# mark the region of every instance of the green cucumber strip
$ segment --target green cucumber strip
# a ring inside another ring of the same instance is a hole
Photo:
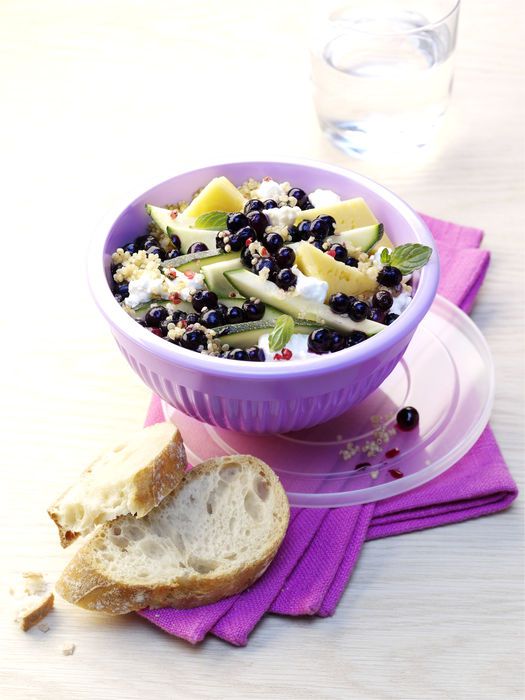
[[[320,325],[324,325],[344,333],[349,333],[354,330],[360,330],[369,335],[373,335],[385,329],[384,325],[367,319],[357,322],[353,321],[349,318],[334,313],[327,305],[314,302],[292,294],[283,293],[274,283],[263,279],[255,274],[243,269],[239,269],[225,274],[230,284],[246,297],[255,296],[264,302],[297,319],[312,321]]]
[[[383,235],[384,229],[383,224],[379,223],[359,228],[349,230],[332,236],[327,239],[330,244],[339,243],[343,243],[348,244],[356,248],[360,248],[363,252],[367,252],[380,240]]]

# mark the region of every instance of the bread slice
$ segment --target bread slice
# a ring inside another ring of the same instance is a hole
[[[15,620],[19,625],[23,631],[27,631],[42,620],[52,609],[54,604],[54,597],[53,593],[49,591],[49,586],[44,579],[42,574],[35,572],[24,572],[19,583],[11,588],[10,592],[14,597],[16,606],[15,615]]]
[[[122,614],[141,609],[166,607],[189,608],[208,604],[240,592],[254,582],[266,569],[274,557],[285,534],[289,518],[289,507],[286,495],[276,475],[265,463],[251,456],[232,455],[203,462],[185,475],[179,487],[156,508],[139,521],[129,516],[104,525],[86,542],[66,568],[56,586],[57,592],[68,601],[88,609],[114,614]]]
[[[79,536],[88,534],[99,524],[113,520],[121,515],[132,514],[139,518],[143,517],[181,482],[187,463],[181,436],[177,428],[170,421],[152,425],[139,431],[126,441],[120,442],[112,449],[102,454],[83,472],[78,481],[62,494],[47,511],[58,527],[61,544],[66,547]]]

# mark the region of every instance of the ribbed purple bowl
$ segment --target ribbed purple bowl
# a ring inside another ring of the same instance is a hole
[[[228,360],[203,355],[182,349],[154,335],[131,319],[114,300],[110,287],[110,258],[115,249],[142,234],[149,220],[145,210],[146,202],[162,206],[169,202],[185,199],[215,176],[224,175],[238,185],[251,176],[259,180],[268,175],[279,181],[287,181],[308,191],[320,188],[334,190],[344,199],[361,195],[385,227],[394,243],[418,242],[436,248],[427,226],[408,205],[388,190],[363,176],[341,168],[310,161],[247,161],[214,165],[177,175],[140,195],[108,221],[94,238],[90,251],[88,269],[90,286],[96,303],[109,323],[117,344],[130,365],[148,386],[168,403],[199,420],[231,430],[254,433],[279,433],[306,428],[329,420],[361,401],[381,384],[400,360],[418,325],[432,304],[438,284],[439,265],[436,251],[425,268],[415,276],[415,294],[411,304],[395,323],[363,343],[334,354],[296,362],[256,363]]]

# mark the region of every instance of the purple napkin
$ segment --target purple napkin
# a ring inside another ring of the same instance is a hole
[[[201,642],[208,632],[235,645],[245,645],[251,632],[266,612],[288,615],[317,615],[323,617],[332,615],[344,591],[365,541],[461,521],[505,510],[517,496],[517,488],[508,470],[491,430],[488,426],[473,448],[453,467],[432,481],[407,493],[372,504],[334,509],[293,509],[288,532],[276,557],[263,577],[243,593],[210,605],[188,610],[163,609],[140,611],[140,615],[169,633],[193,643]],[[423,216],[437,241],[442,267],[442,274],[439,292],[467,312],[471,309],[486,273],[490,257],[488,252],[479,249],[483,234],[480,230],[465,227]],[[159,398],[153,397],[146,420],[147,425],[163,419]]]

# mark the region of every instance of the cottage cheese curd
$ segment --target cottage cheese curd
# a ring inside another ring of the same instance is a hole
[[[178,273],[174,279],[170,279],[157,271],[153,271],[145,268],[136,279],[129,280],[129,294],[124,303],[131,308],[135,308],[140,305],[149,301],[153,298],[169,299],[171,295],[178,294],[181,299],[185,301],[191,301],[191,289],[200,290],[205,288],[204,279],[203,275],[199,273],[195,273],[191,279],[182,273]]]
[[[271,180],[263,180],[256,191],[257,196],[262,200],[274,199],[274,201],[278,201],[282,197],[286,197],[287,193],[280,184],[275,181],[270,179]]]
[[[297,281],[294,294],[308,300],[322,304],[325,300],[329,286],[327,282],[314,277],[304,275],[297,266],[293,266],[292,271],[297,277]]]
[[[326,207],[341,201],[340,196],[334,192],[330,190],[321,189],[317,189],[308,195],[310,201],[312,205],[316,208]]]
[[[264,209],[263,212],[269,220],[271,226],[275,226],[284,227],[292,225],[297,218],[300,215],[302,210],[297,206],[290,207],[285,205],[281,207],[270,209]]]

